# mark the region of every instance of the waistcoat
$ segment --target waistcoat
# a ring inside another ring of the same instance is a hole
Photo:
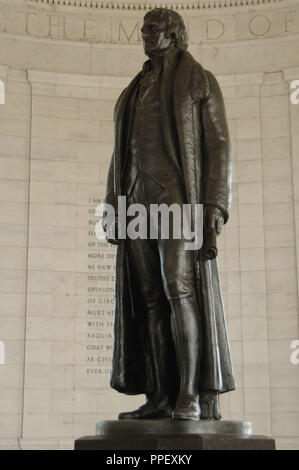
[[[169,156],[165,143],[163,134],[162,117],[160,111],[160,102],[159,98],[160,90],[160,79],[156,80],[149,75],[141,85],[135,99],[133,107],[133,120],[130,138],[126,172],[125,171],[126,191],[127,195],[130,194],[137,178],[142,180],[143,189],[151,191],[153,182],[164,187],[176,176],[177,171]]]

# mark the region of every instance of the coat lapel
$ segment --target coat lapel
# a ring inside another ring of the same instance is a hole
[[[172,130],[173,126],[172,122],[173,118],[170,107],[172,102],[173,86],[173,75],[172,77],[173,70],[169,70],[169,65],[164,62],[164,65],[161,82],[160,93],[160,106],[162,119],[163,133],[165,141],[171,161],[179,171],[181,173],[180,161],[178,153],[178,149],[175,148],[175,142]]]

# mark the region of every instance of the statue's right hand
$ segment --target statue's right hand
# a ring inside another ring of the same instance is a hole
[[[107,218],[104,216],[106,216],[106,212],[103,213],[102,223],[102,227],[104,231],[106,236],[106,240],[110,243],[116,245],[120,244],[120,240],[118,240],[118,217],[116,216],[114,221],[108,226]]]

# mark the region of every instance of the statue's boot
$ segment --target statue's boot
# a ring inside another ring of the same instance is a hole
[[[154,400],[150,400],[145,404],[136,410],[129,412],[123,412],[119,414],[119,419],[156,419],[171,418],[172,416],[173,409],[170,405],[168,399],[164,399],[159,402],[155,402]]]
[[[202,334],[200,314],[195,296],[189,296],[184,298],[173,299],[170,301],[172,312],[172,327],[180,376],[180,386],[179,393],[173,415],[173,419],[185,419],[196,420],[200,419],[200,410],[198,390],[199,386],[200,360],[201,354]]]
[[[169,357],[169,341],[170,329],[168,319],[169,312],[162,300],[160,304],[148,310],[148,337],[149,351],[152,362],[152,367],[155,384],[155,389],[152,397],[142,406],[136,410],[129,412],[120,413],[119,419],[149,419],[172,418],[173,407],[170,402],[168,394],[168,390],[171,385],[169,382],[169,366],[168,361],[172,359]]]

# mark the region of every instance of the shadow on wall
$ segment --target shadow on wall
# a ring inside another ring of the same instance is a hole
[[[5,102],[5,85],[3,81],[1,79],[0,82],[0,104],[4,104]]]
[[[4,342],[2,341],[0,341],[0,364],[5,364],[5,349]]]

